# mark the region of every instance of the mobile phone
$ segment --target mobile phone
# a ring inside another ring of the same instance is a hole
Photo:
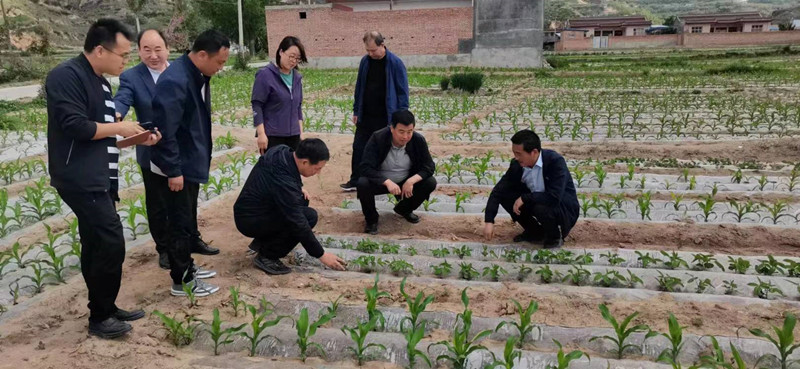
[[[140,122],[139,125],[144,129],[153,132],[155,132],[155,126],[153,122]]]

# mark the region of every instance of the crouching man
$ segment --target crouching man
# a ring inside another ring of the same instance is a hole
[[[308,196],[303,187],[301,177],[311,177],[318,174],[329,160],[329,150],[321,139],[311,138],[300,142],[296,152],[285,145],[276,146],[262,155],[250,174],[234,206],[234,218],[237,229],[245,236],[254,238],[249,248],[258,252],[254,260],[254,266],[271,275],[289,274],[292,270],[279,260],[287,255],[300,242],[310,256],[317,258],[325,265],[334,270],[344,270],[345,262],[337,256],[325,251],[312,231],[318,220],[317,212],[309,206]]]
[[[512,220],[520,224],[525,231],[514,238],[514,242],[543,242],[544,248],[556,248],[563,245],[563,241],[577,221],[579,213],[579,205],[574,184],[564,158],[553,150],[542,150],[540,138],[532,131],[527,129],[518,132],[511,138],[514,157],[507,171],[494,188],[486,205],[484,233],[486,240],[492,240],[494,233],[494,221],[500,205],[511,215]]]
[[[392,113],[391,126],[376,131],[367,142],[360,168],[361,175],[357,184],[357,193],[366,222],[365,233],[377,234],[379,215],[376,209],[375,196],[390,193],[400,200],[394,208],[394,212],[400,215],[411,223],[417,223],[421,220],[414,212],[430,195],[437,186],[434,176],[435,164],[430,154],[426,140],[421,134],[415,132],[415,119],[413,114],[406,110]]]

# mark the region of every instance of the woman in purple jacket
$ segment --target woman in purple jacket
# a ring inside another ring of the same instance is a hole
[[[287,36],[281,42],[276,53],[275,62],[271,63],[257,72],[252,92],[251,100],[254,118],[254,124],[257,130],[256,136],[260,155],[275,146],[284,144],[296,150],[303,132],[302,119],[302,76],[298,70],[298,64],[307,62],[306,54],[303,45],[297,37]]]

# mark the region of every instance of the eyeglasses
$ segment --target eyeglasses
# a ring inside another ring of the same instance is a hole
[[[102,48],[111,53],[120,57],[124,60],[126,61],[130,59],[130,53],[120,54],[117,53],[104,46],[102,46]]]
[[[289,61],[298,62],[301,60],[301,57],[297,56],[290,55],[286,55]]]

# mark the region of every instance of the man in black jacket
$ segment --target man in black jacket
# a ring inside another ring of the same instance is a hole
[[[243,235],[254,238],[249,248],[258,252],[253,264],[266,273],[272,275],[286,274],[292,271],[278,259],[287,256],[299,242],[312,257],[318,258],[325,265],[336,270],[344,270],[345,262],[335,255],[325,252],[312,231],[318,220],[317,212],[309,206],[308,196],[303,187],[301,177],[312,177],[320,172],[329,159],[328,149],[322,140],[312,138],[301,141],[296,152],[285,145],[276,146],[262,155],[250,174],[234,206],[234,217],[237,228]]]
[[[115,304],[120,288],[125,249],[122,225],[116,211],[118,196],[118,166],[119,150],[116,146],[116,135],[126,137],[145,132],[135,121],[116,122],[110,84],[102,75],[120,75],[130,55],[132,33],[122,24],[114,19],[100,19],[91,26],[86,37],[82,54],[59,65],[48,74],[45,82],[48,117],[48,156],[51,184],[78,218],[81,241],[81,270],[89,292],[89,333],[102,338],[115,338],[123,335],[133,328],[126,321],[138,320],[146,314],[141,310],[128,312],[117,308]],[[145,145],[154,145],[161,136],[154,133]]]
[[[563,245],[563,241],[577,221],[579,210],[575,187],[564,158],[553,150],[542,150],[540,138],[532,131],[527,129],[518,132],[511,138],[514,157],[508,170],[492,191],[486,206],[484,234],[487,240],[492,240],[494,233],[494,221],[498,211],[498,206],[502,206],[510,215],[512,219],[523,227],[524,232],[514,238],[514,242],[543,242],[544,248],[556,248]]]
[[[401,199],[393,209],[410,223],[417,223],[421,220],[413,213],[430,195],[436,189],[436,181],[434,177],[435,165],[428,149],[427,142],[421,134],[414,132],[415,124],[414,115],[407,109],[393,113],[390,127],[379,130],[372,135],[365,148],[360,168],[361,176],[358,181],[358,196],[366,222],[365,233],[377,234],[379,216],[375,204],[375,196],[389,193]]]
[[[158,79],[152,104],[154,125],[161,130],[164,139],[151,151],[151,171],[161,177],[153,183],[169,189],[164,195],[167,203],[167,217],[169,221],[169,236],[168,253],[171,277],[173,282],[170,293],[175,296],[186,296],[182,284],[190,285],[196,297],[207,296],[218,291],[219,287],[203,282],[200,278],[216,275],[213,271],[202,271],[204,275],[196,275],[197,269],[190,254],[199,237],[196,233],[197,201],[200,184],[208,181],[212,150],[210,78],[222,69],[229,56],[230,41],[218,31],[211,30],[201,33],[195,41],[190,52],[175,60]]]

